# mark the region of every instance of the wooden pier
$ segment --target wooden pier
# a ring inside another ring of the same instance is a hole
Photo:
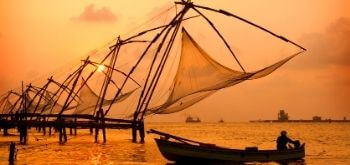
[[[95,115],[79,114],[47,114],[29,113],[24,114],[0,114],[0,129],[3,130],[3,135],[6,136],[8,135],[8,129],[17,129],[20,133],[20,143],[26,144],[27,130],[32,127],[37,128],[38,131],[42,131],[44,135],[46,135],[47,127],[49,132],[48,135],[50,135],[53,128],[59,133],[59,143],[63,143],[67,142],[67,133],[66,128],[70,129],[70,135],[77,135],[77,131],[80,129],[90,129],[91,133],[95,131],[95,142],[98,142],[98,138],[99,130],[102,129],[103,140],[104,144],[107,140],[106,133],[106,129],[132,129],[134,133],[138,130],[140,131],[140,135],[142,137],[144,129],[143,122],[135,122],[132,120],[119,119],[111,118],[106,118],[101,115],[93,116]],[[132,138],[136,140],[135,134]]]

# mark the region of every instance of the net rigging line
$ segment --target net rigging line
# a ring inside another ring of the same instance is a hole
[[[163,94],[159,94],[158,96],[156,95],[154,96],[155,100],[154,98],[154,103],[155,105],[159,103],[160,102],[162,98],[164,98],[166,94],[168,94],[171,89],[171,87],[168,88],[170,89],[165,90]],[[169,69],[170,73],[174,67],[175,62],[178,54],[179,49],[181,44],[178,44],[176,47],[176,52],[174,56],[174,58]],[[165,89],[165,87],[166,83],[164,81],[163,84],[158,88],[161,89]]]
[[[125,37],[138,29],[154,21],[162,15],[171,11],[176,5],[172,5],[172,6],[164,10],[158,14],[154,16],[150,19],[149,19],[137,26],[133,28],[120,36]]]
[[[196,10],[198,10],[195,8],[198,8],[206,10],[215,12],[228,16],[235,18],[250,25],[259,29],[265,32],[270,34],[271,35],[295,46],[299,48],[304,51],[306,51],[306,49],[298,44],[290,40],[283,36],[277,34],[273,32],[272,31],[265,28],[250,21],[244,18],[237,15],[231,13],[222,9],[215,9],[208,7],[204,6],[196,5],[193,4],[193,9]],[[183,2],[175,2],[178,4],[183,4]]]

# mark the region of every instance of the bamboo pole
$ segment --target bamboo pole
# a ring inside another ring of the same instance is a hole
[[[131,75],[135,70],[136,68],[142,60],[150,48],[153,44],[153,43],[157,41],[158,39],[166,29],[166,27],[171,26],[174,22],[176,19],[182,12],[179,12],[170,22],[170,23],[157,34],[148,45],[134,66],[129,72],[123,82],[121,88],[115,95],[112,102],[114,102],[121,92],[125,85],[127,81]],[[108,108],[104,114],[108,114],[108,113],[111,108],[112,104],[108,107]]]
[[[77,134],[77,126],[75,126],[74,129],[74,136],[78,135]],[[74,121],[77,125],[77,117],[74,117]]]
[[[154,82],[154,79],[157,75],[159,71],[159,67],[161,66],[161,62],[162,62],[169,47],[170,42],[169,42],[165,52],[164,53],[153,77],[149,86],[148,86],[148,82],[153,69],[154,63],[156,60],[158,54],[162,48],[165,41],[169,33],[174,26],[178,26],[179,23],[181,23],[181,20],[185,14],[188,10],[188,6],[185,6],[181,11],[179,14],[180,14],[176,20],[174,22],[176,23],[171,24],[158,47],[158,48],[154,57],[149,71],[142,91],[140,96],[136,110],[134,114],[134,120],[138,120],[137,119],[147,97],[152,86]],[[174,34],[177,31],[175,30],[172,35],[171,38],[173,38]],[[146,88],[147,88],[146,94],[144,95]]]
[[[167,30],[162,40],[158,46],[157,50],[152,60],[150,68],[146,77],[146,81],[145,82],[139,98],[137,106],[134,117],[134,120],[137,120],[138,115],[140,112],[140,110],[142,107],[145,97],[147,97],[148,93],[149,93],[150,86],[153,85],[153,78],[150,85],[148,85],[148,83],[151,76],[154,65],[159,53],[162,48],[164,43],[168,36],[168,35],[173,27],[173,25],[167,29]],[[157,70],[154,76],[155,77],[157,73],[158,75],[158,71]],[[146,94],[145,92],[146,88],[147,88]],[[162,60],[164,57],[163,55]],[[149,86],[149,88],[146,87],[148,86]]]
[[[150,102],[161,75],[162,75],[165,64],[168,58],[172,48],[174,42],[176,37],[179,30],[180,24],[181,26],[181,21],[180,21],[176,24],[175,29],[171,37],[170,41],[167,46],[162,58],[164,58],[164,60],[163,59],[160,61],[163,61],[157,68],[158,74],[153,77],[152,82],[155,82],[153,86],[148,89],[151,90],[149,96],[147,101],[146,98],[143,100],[147,102],[146,103],[145,106],[140,118],[142,118],[139,120],[143,120],[143,116],[144,116]],[[190,6],[185,6],[185,12],[181,15],[179,19],[181,20],[184,17]],[[143,107],[140,107],[139,112],[140,113],[142,109],[141,108]]]
[[[50,79],[49,79],[47,83],[36,93],[38,93],[42,91],[44,93],[41,94],[37,104],[36,104],[35,108],[33,112],[34,114],[36,112],[40,104],[40,101],[41,103],[43,96],[44,98],[45,91],[46,91],[48,87],[51,82]],[[52,76],[51,77],[52,79]],[[34,98],[33,99],[34,101]]]
[[[58,95],[52,106],[51,110],[50,108],[50,112],[51,114],[53,109],[57,103],[59,99],[62,95],[65,90],[64,88],[70,84],[72,80],[76,77],[78,72],[82,67],[81,65],[77,70],[73,71],[75,72],[71,74],[61,83],[62,84],[58,83],[51,78],[50,77],[51,81],[59,87],[54,94],[50,99],[48,102],[50,102],[56,97],[57,93]],[[40,113],[43,113],[47,106],[51,105],[50,104],[46,104],[48,105],[45,105],[42,109]],[[68,85],[65,85],[66,84]]]
[[[112,67],[108,65],[103,65],[106,67],[112,69],[117,72],[123,74],[121,75],[127,76],[127,74],[122,71]],[[99,67],[96,65],[100,65],[96,62],[90,61],[88,61],[90,64],[96,67]],[[141,86],[136,80],[130,77],[130,79],[134,82],[139,86]]]
[[[111,68],[110,68],[108,68],[107,72],[107,76],[105,76],[105,79],[103,85],[101,89],[100,96],[96,105],[96,108],[98,104],[99,106],[99,110],[100,116],[101,118],[105,115],[102,113],[102,114],[100,113],[102,109],[103,104],[105,96],[111,80],[112,79],[113,71],[115,70],[111,69],[114,68],[116,63],[117,59],[121,46],[121,45],[117,43],[120,43],[120,38],[119,36],[116,44],[117,46],[116,48],[112,54],[112,56],[110,60],[110,63]]]
[[[102,127],[103,139],[103,143],[106,143],[107,141],[106,132],[105,121],[105,117],[103,113],[103,109],[100,109],[101,123]]]
[[[95,143],[99,142],[98,141],[99,130],[99,126],[98,126],[100,118],[100,115],[99,110],[96,114],[96,118],[95,123],[96,121],[95,130]]]
[[[82,66],[82,67],[78,72],[76,77],[72,85],[71,90],[68,95],[66,100],[65,101],[61,110],[58,114],[61,115],[64,111],[70,104],[74,99],[75,97],[72,98],[70,102],[70,97],[71,97],[76,86],[80,76],[81,75],[83,70],[87,65],[86,61]],[[89,57],[86,58],[89,59]]]

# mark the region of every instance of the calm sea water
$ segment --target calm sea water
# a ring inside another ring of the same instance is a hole
[[[350,123],[196,123],[192,124],[180,123],[146,123],[146,129],[155,129],[191,139],[233,148],[239,148],[243,149],[247,146],[257,146],[261,149],[270,149],[275,148],[275,140],[281,130],[287,130],[289,136],[293,139],[298,139],[306,143],[306,157],[303,163],[298,162],[290,163],[291,164],[340,165],[350,165]],[[145,144],[137,144],[131,143],[130,130],[108,130],[107,138],[108,140],[106,144],[98,143],[100,144],[93,143],[94,137],[89,134],[87,130],[81,130],[76,137],[72,136],[68,137],[68,143],[59,146],[57,133],[50,137],[45,136],[32,130],[29,134],[29,145],[23,146],[17,144],[18,152],[16,164],[71,164],[69,165],[81,164],[165,164],[169,163],[161,155],[153,139],[158,135],[147,135]],[[9,141],[18,141],[18,136],[14,136],[6,137],[0,136],[0,164],[7,164]],[[275,163],[255,163],[258,164],[277,164]],[[11,130],[11,133],[16,134],[15,130]]]

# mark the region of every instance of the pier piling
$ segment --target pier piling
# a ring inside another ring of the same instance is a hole
[[[16,155],[15,157],[15,155],[16,147],[14,142],[11,142],[9,148],[9,160],[8,158],[9,164],[13,164],[15,160]]]

